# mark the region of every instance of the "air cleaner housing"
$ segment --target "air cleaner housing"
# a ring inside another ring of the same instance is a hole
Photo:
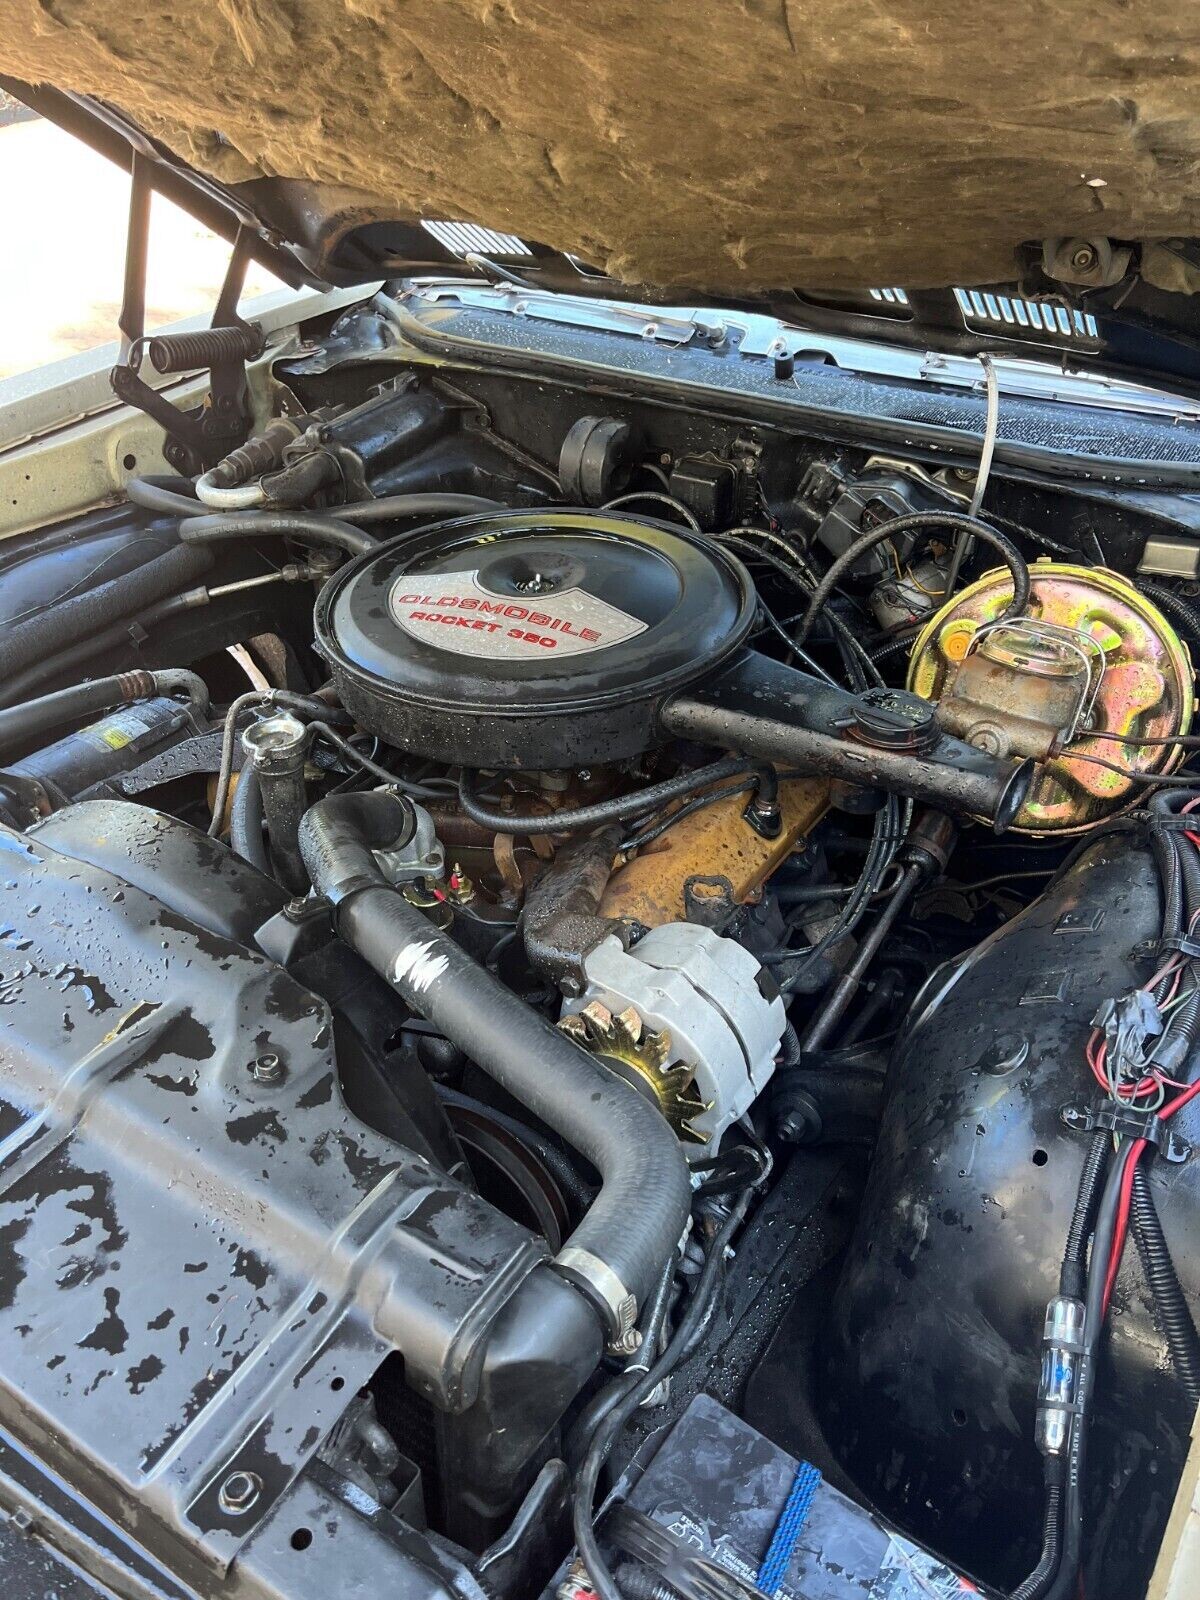
[[[320,595],[315,630],[346,707],[367,728],[389,743],[435,760],[478,767],[553,769],[635,756],[661,739],[656,715],[663,701],[736,653],[750,630],[755,608],[754,589],[742,565],[712,542],[647,520],[598,512],[558,510],[487,514],[429,528],[382,546],[341,570]]]

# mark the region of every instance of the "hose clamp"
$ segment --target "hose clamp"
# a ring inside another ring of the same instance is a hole
[[[154,674],[142,669],[134,669],[117,675],[119,691],[125,700],[133,701],[151,696],[158,692]]]
[[[568,1244],[562,1248],[554,1259],[554,1266],[583,1292],[600,1311],[606,1327],[608,1352],[615,1355],[631,1355],[638,1349],[641,1339],[635,1325],[637,1318],[637,1301],[618,1276],[606,1263],[586,1249]]]

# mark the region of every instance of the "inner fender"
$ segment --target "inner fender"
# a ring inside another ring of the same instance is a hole
[[[1007,1590],[1037,1559],[1042,1508],[1042,1467],[1032,1441],[1042,1324],[1057,1278],[1087,1141],[1061,1120],[1064,1106],[1099,1104],[1083,1050],[1099,1003],[1143,983],[1152,970],[1130,952],[1160,934],[1160,890],[1153,858],[1141,841],[1114,835],[1088,850],[1038,901],[966,957],[935,975],[916,1003],[891,1063],[884,1113],[862,1211],[831,1311],[824,1420],[846,1466],[871,1500],[922,1540]],[[1089,1456],[1088,1546],[1104,1558],[1085,1576],[1088,1600],[1112,1600],[1145,1590],[1187,1444],[1192,1413],[1155,1325],[1135,1248],[1129,1247],[1116,1291],[1096,1398]],[[1200,1290],[1200,1156],[1178,1166],[1156,1159],[1150,1179],[1180,1281],[1194,1306]],[[1171,1125],[1194,1144],[1200,1119],[1189,1105]]]

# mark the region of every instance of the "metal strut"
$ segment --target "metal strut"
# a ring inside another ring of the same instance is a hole
[[[145,335],[145,289],[154,165],[141,151],[132,151],[131,185],[122,305],[118,321],[121,335],[121,360],[110,372],[110,383],[117,397],[147,414],[162,426],[167,436],[162,452],[170,465],[180,474],[193,475],[215,465],[227,452],[245,442],[252,428],[246,363],[261,354],[266,340],[261,326],[241,319],[237,309],[255,240],[253,230],[239,225],[210,329],[193,333]],[[139,372],[144,355],[161,375],[209,368],[210,393],[199,407],[184,412],[144,381]]]

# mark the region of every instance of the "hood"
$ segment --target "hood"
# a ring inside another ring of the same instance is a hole
[[[464,220],[529,243],[542,282],[720,304],[792,305],[800,298],[859,313],[871,288],[900,284],[910,293],[1018,283],[1026,294],[1056,294],[1101,316],[1122,306],[1148,331],[1193,333],[1190,293],[1200,285],[1200,122],[1193,110],[1200,79],[1200,38],[1186,11],[1146,0],[1011,0],[1005,7],[963,6],[960,0],[655,0],[201,0],[179,0],[169,8],[84,0],[8,0],[0,63],[14,91],[59,120],[137,133],[202,195],[222,197],[263,229],[263,248],[290,252],[295,272],[342,283],[446,262],[447,254],[417,223],[422,219]]]

